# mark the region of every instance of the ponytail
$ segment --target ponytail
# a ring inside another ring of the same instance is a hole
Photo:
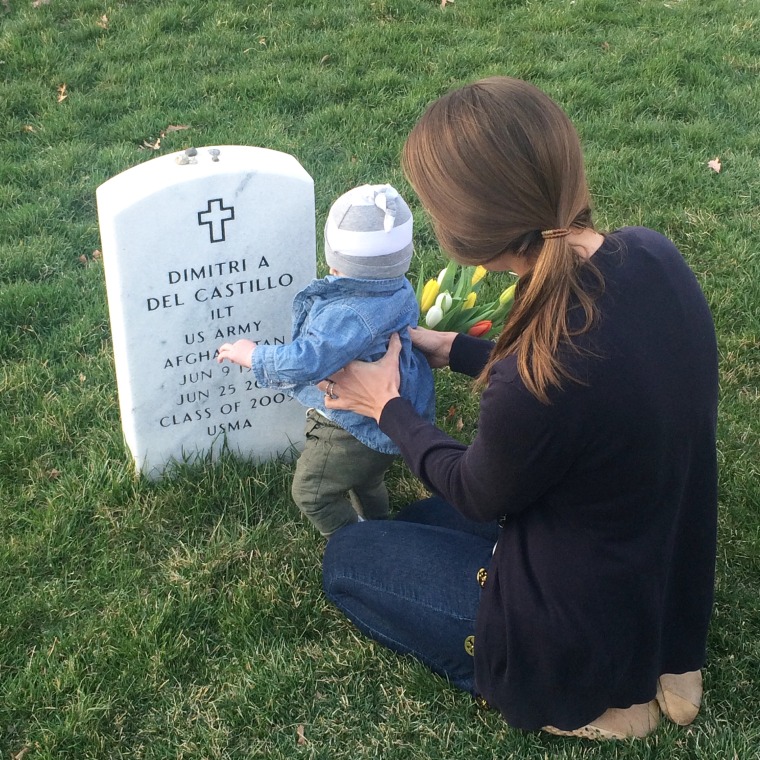
[[[476,386],[482,387],[487,384],[494,364],[509,355],[516,354],[519,374],[529,392],[543,403],[549,403],[549,390],[553,387],[560,388],[564,379],[578,381],[560,360],[559,351],[564,346],[572,347],[571,336],[588,331],[595,318],[594,295],[584,288],[580,271],[590,271],[602,286],[601,275],[595,265],[575,252],[568,242],[566,236],[551,236],[545,239],[533,269],[519,280],[514,305],[485,367],[476,380]],[[568,312],[576,303],[584,310],[584,323],[581,328],[571,331],[568,321]]]

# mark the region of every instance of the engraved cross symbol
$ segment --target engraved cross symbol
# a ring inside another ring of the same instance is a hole
[[[234,220],[234,206],[224,207],[222,198],[218,198],[207,201],[207,210],[198,212],[198,225],[209,225],[210,243],[223,242],[225,239],[225,222]]]

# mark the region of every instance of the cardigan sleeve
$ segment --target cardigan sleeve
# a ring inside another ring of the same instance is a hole
[[[486,363],[494,346],[493,342],[470,336],[460,334],[453,340],[449,360],[449,365],[452,371],[472,377],[479,375]]]
[[[543,404],[533,397],[515,377],[516,371],[503,371],[506,360],[496,365],[490,382],[482,397],[477,433],[469,446],[462,444],[420,417],[405,400],[394,399],[387,403],[380,418],[380,427],[399,447],[405,460],[412,470],[431,490],[447,500],[469,519],[487,521],[520,512],[534,502],[561,480],[572,462],[573,454],[564,403]]]

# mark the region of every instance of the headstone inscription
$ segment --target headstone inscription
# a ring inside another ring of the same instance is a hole
[[[123,432],[138,471],[153,479],[161,476],[172,461],[188,461],[200,456],[217,456],[225,445],[233,452],[258,462],[285,453],[303,440],[304,415],[302,406],[282,391],[259,388],[249,370],[215,361],[218,345],[243,337],[266,345],[290,342],[292,297],[316,275],[315,206],[313,180],[293,156],[263,148],[236,146],[193,149],[156,158],[113,177],[97,189],[97,202]]]

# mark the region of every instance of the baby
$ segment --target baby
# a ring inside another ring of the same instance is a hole
[[[412,347],[407,328],[418,323],[418,308],[413,287],[405,276],[413,253],[411,212],[402,197],[389,185],[362,185],[342,195],[331,207],[325,227],[325,258],[331,274],[311,283],[294,297],[292,342],[284,346],[258,346],[247,339],[220,346],[217,361],[227,360],[252,369],[260,386],[286,389],[307,408],[306,445],[298,460],[292,486],[292,497],[301,511],[326,538],[345,525],[365,519],[385,519],[390,511],[384,477],[398,450],[373,419],[350,412],[325,409],[324,394],[315,385],[354,360],[375,361],[385,354],[391,334],[398,333],[403,344],[400,359],[401,395],[411,401],[419,413],[433,421],[435,400],[432,373],[425,357]]]

